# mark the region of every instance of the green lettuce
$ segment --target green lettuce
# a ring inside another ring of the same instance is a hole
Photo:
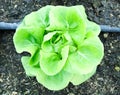
[[[70,82],[74,84],[74,85],[78,85],[82,83],[91,77],[95,72],[98,64],[100,64],[104,54],[104,50],[103,45],[100,40],[98,36],[100,32],[100,26],[95,23],[88,20],[85,11],[84,7],[81,5],[73,6],[69,7],[61,6],[51,6],[49,5],[44,7],[37,11],[33,12],[26,16],[17,29],[15,35],[14,33],[13,41],[17,52],[19,53],[26,52],[30,53],[30,56],[23,56],[21,60],[26,73],[29,76],[35,76],[38,82],[40,83],[47,88],[51,90],[60,90],[66,87],[69,83]]]

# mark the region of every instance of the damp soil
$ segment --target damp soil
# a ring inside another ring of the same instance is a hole
[[[42,85],[38,83],[34,77],[30,77],[26,76],[26,75],[20,60],[21,56],[21,55],[16,53],[13,43],[13,36],[15,32],[16,31],[0,31],[0,95],[120,95],[120,33],[100,33],[100,36],[99,36],[102,41],[104,45],[105,50],[105,54],[103,59],[101,63],[98,67],[96,73],[89,79],[85,82],[80,85],[76,86],[69,84],[65,89],[58,91],[50,91],[42,86]],[[42,7],[46,5],[64,5],[66,6],[79,5],[81,4],[85,6],[87,15],[90,20],[94,21],[99,24],[104,24],[112,26],[116,26],[120,27],[120,0],[0,0],[0,21],[9,22],[18,22],[22,20],[26,14],[28,14],[33,11],[35,11]]]

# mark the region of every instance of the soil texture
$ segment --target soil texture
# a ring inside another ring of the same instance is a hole
[[[100,33],[100,38],[102,41],[104,45],[105,50],[105,54],[103,59],[101,63],[98,67],[95,75],[93,76],[88,80],[80,85],[76,86],[69,84],[68,87],[60,91],[50,91],[42,86],[42,85],[38,83],[34,77],[30,77],[26,76],[25,72],[21,63],[21,55],[16,53],[13,43],[13,36],[15,32],[16,31],[0,31],[0,95],[120,95],[120,33]],[[78,5],[84,5],[86,9],[86,13],[87,13],[89,19],[99,24],[105,24],[107,25],[120,27],[120,0],[0,0],[0,21],[9,22],[18,22],[22,20],[26,14],[28,14],[33,11],[35,11],[42,7],[46,5],[63,5],[67,6]]]

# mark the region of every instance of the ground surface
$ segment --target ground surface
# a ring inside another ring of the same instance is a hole
[[[100,65],[98,66],[96,74],[87,81],[82,84],[78,86],[74,86],[70,83],[69,86],[63,90],[55,92],[54,91],[50,91],[45,88],[37,82],[35,78],[27,77],[21,64],[20,58],[22,57],[18,54],[17,54],[14,48],[13,41],[12,36],[13,38],[14,31],[0,31],[0,95],[120,95],[120,33],[101,33],[100,36],[105,48],[105,55]],[[27,14],[34,10],[36,10],[43,6],[48,5],[68,5],[66,6],[82,4],[85,6],[87,14],[89,19],[94,21],[98,23],[99,24],[105,24],[113,26],[119,26],[120,28],[120,0],[0,0],[0,21],[15,22],[22,20],[23,17]]]

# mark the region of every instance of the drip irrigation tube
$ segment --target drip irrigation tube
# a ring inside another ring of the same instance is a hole
[[[19,23],[12,23],[0,22],[0,30],[16,30],[16,29],[19,25]]]
[[[0,22],[0,30],[16,30],[16,29],[19,25],[21,23],[12,23]],[[108,25],[100,25],[101,31],[102,32],[120,32],[120,28],[118,27],[112,27]]]
[[[108,25],[100,25],[101,31],[102,32],[120,32],[120,28],[118,27],[112,27]]]

